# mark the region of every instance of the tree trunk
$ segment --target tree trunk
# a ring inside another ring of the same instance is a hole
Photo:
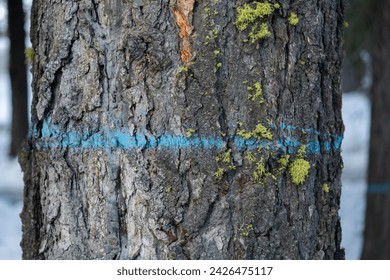
[[[390,155],[389,151],[390,143],[390,126],[389,121],[390,117],[390,113],[387,107],[390,101],[390,96],[389,92],[390,84],[390,40],[387,27],[390,22],[390,2],[386,1],[372,1],[373,10],[370,12],[376,16],[371,26],[371,42],[374,42],[371,49],[373,68],[373,82],[371,90],[371,102],[372,106],[370,146],[369,157],[368,184],[368,190],[366,200],[366,212],[363,253],[362,259],[390,259],[390,243],[388,239],[390,232]]]
[[[24,19],[23,0],[7,0],[8,10],[8,33],[10,41],[10,50],[9,69],[12,93],[12,112],[11,135],[11,142],[9,154],[12,156],[16,156],[21,147],[22,143],[26,138],[28,130],[28,113],[27,106],[28,102],[27,93],[27,73],[25,63],[25,40]]]
[[[34,1],[32,12],[32,40],[36,55],[33,65],[33,100],[32,117],[34,128],[21,160],[25,176],[25,203],[23,213],[23,258],[29,259],[343,259],[338,211],[339,207],[341,164],[340,147],[343,131],[341,115],[340,73],[342,57],[343,2],[338,0],[304,1],[279,1],[279,5],[253,2],[246,6],[236,1],[153,0],[135,1],[88,0],[63,2]]]

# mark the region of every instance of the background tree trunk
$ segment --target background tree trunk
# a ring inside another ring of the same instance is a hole
[[[373,82],[371,90],[371,102],[372,106],[370,147],[369,158],[368,183],[363,253],[362,259],[390,259],[390,244],[388,237],[390,234],[390,157],[389,151],[390,143],[390,113],[386,105],[390,103],[390,96],[389,92],[390,84],[390,40],[387,27],[390,22],[390,2],[386,1],[373,1],[372,5],[371,15],[375,15],[371,24],[371,49],[373,68]]]
[[[33,103],[32,108],[33,132],[21,158],[25,179],[25,203],[23,213],[23,258],[28,259],[338,259],[344,257],[340,248],[341,234],[338,212],[339,207],[341,166],[340,147],[343,131],[341,112],[340,74],[342,54],[343,1],[279,1],[280,6],[269,5],[269,14],[239,33],[238,8],[247,9],[236,1],[151,0],[137,1],[101,0],[56,2],[35,0],[32,9],[32,40],[36,55],[33,65]],[[261,27],[260,23],[266,24],[261,33],[269,36],[251,43],[250,33],[257,34]],[[294,21],[294,13],[298,16],[299,22]]]
[[[16,156],[21,147],[22,143],[26,138],[28,130],[28,113],[27,106],[28,102],[27,91],[27,72],[25,62],[25,40],[24,19],[23,0],[7,0],[8,10],[8,33],[10,41],[10,50],[9,69],[12,92],[12,114],[11,135],[10,156]]]

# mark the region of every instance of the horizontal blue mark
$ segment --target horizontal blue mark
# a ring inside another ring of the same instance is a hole
[[[367,189],[367,193],[372,194],[377,194],[386,193],[390,192],[390,183],[383,183],[381,184],[369,184]]]
[[[245,139],[237,135],[225,137],[207,137],[194,134],[190,137],[181,136],[166,134],[158,136],[148,135],[141,132],[130,133],[122,129],[113,130],[107,129],[97,132],[85,132],[71,131],[63,132],[55,126],[51,126],[45,121],[42,125],[41,130],[34,127],[30,133],[31,137],[39,137],[35,144],[38,149],[72,148],[77,149],[122,149],[126,150],[150,148],[167,149],[215,149],[220,150],[225,148],[228,142],[233,143],[237,149],[242,150],[246,149],[251,150],[259,148],[259,147],[287,154],[295,154],[302,144],[306,144],[306,152],[309,154],[319,154],[322,152],[330,153],[332,150],[337,151],[340,149],[343,137],[328,134],[329,141],[320,143],[318,139],[319,132],[314,134],[311,141],[303,143],[292,137],[288,137],[272,140],[263,139],[259,140],[253,138]],[[281,126],[284,130],[288,127]]]

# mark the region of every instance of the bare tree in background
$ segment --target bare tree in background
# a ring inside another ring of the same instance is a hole
[[[372,20],[370,25],[371,45],[371,51],[373,67],[373,82],[371,90],[371,101],[372,107],[369,161],[368,182],[367,200],[364,237],[363,259],[390,259],[390,242],[389,238],[390,234],[390,111],[388,107],[390,103],[390,39],[388,26],[390,26],[390,1],[382,0],[384,1],[371,1],[371,9]]]
[[[36,55],[33,64],[32,134],[21,155],[20,161],[25,174],[22,247],[24,259],[340,259],[344,257],[340,244],[341,234],[339,215],[341,165],[340,147],[343,131],[340,83],[344,3],[340,0],[231,1],[157,0],[130,1],[112,0],[52,1],[34,0],[32,10],[31,38]]]
[[[12,156],[16,156],[28,132],[28,112],[27,108],[28,104],[27,89],[27,77],[25,61],[25,40],[24,19],[23,0],[7,0],[8,10],[8,33],[10,41],[9,70],[11,83],[12,97],[12,112],[11,135],[11,143],[9,153]]]

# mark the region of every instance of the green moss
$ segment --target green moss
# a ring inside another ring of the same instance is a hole
[[[299,20],[299,19],[296,13],[291,13],[290,18],[289,16],[289,20],[288,18],[290,24],[295,26],[296,25],[298,24]]]
[[[35,56],[35,52],[33,48],[30,47],[25,49],[25,55],[26,63],[31,64],[34,60]]]
[[[325,193],[328,193],[329,191],[329,187],[328,183],[324,183],[323,185],[323,189]]]
[[[276,3],[275,2],[274,7],[275,9],[279,9],[280,8],[280,4]]]
[[[249,100],[253,101],[258,100],[260,104],[263,103],[264,103],[264,99],[262,93],[261,83],[260,82],[256,82],[253,86],[248,86],[247,89],[249,91],[254,91],[254,93],[253,94],[249,94],[248,99]]]
[[[188,138],[192,136],[195,131],[195,130],[191,128],[187,130],[186,133],[186,137]]]
[[[292,183],[296,184],[297,185],[302,184],[306,179],[309,173],[310,165],[308,161],[301,158],[299,158],[294,160],[290,166],[289,171],[291,177]]]
[[[346,29],[347,28],[349,27],[349,23],[346,21],[344,21],[343,25]]]
[[[221,167],[220,167],[216,170],[218,171],[215,171],[214,175],[217,179],[221,179],[223,177],[225,170]]]
[[[264,139],[272,140],[273,137],[272,134],[269,129],[268,129],[264,126],[261,124],[257,124],[255,130],[252,132],[252,136],[257,139],[266,138]]]

